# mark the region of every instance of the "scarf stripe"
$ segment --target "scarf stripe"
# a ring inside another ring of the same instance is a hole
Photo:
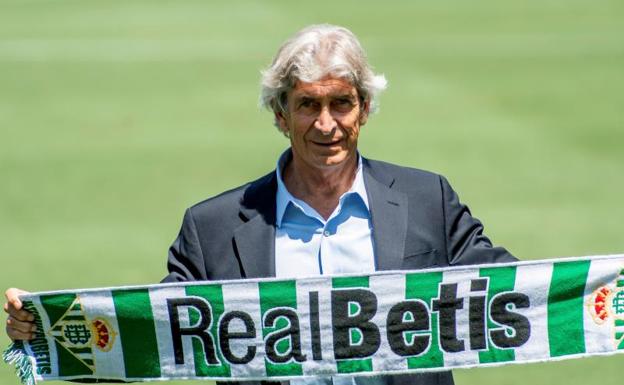
[[[112,294],[116,316],[118,321],[125,366],[125,376],[129,378],[157,378],[161,376],[161,371],[156,332],[148,288],[122,291],[114,290]],[[142,357],[136,360],[135,357]]]

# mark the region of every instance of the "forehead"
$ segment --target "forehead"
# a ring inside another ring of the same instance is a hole
[[[294,97],[312,97],[317,98],[348,95],[357,96],[357,90],[350,82],[344,79],[328,77],[314,82],[307,82],[297,81],[290,94]]]

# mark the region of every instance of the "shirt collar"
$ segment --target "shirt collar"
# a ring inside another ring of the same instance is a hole
[[[292,159],[292,151],[290,148],[283,152],[278,160],[276,169],[277,183],[276,206],[276,223],[277,227],[281,227],[283,217],[287,208],[290,203],[303,209],[309,207],[305,202],[294,197],[288,190],[283,182],[282,171],[287,162]],[[353,184],[349,190],[341,196],[339,205],[343,200],[347,195],[354,194],[359,195],[367,210],[370,210],[362,169],[362,157],[358,152],[358,164],[355,178]]]

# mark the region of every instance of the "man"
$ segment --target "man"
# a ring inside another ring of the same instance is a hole
[[[327,25],[318,25],[305,28],[283,44],[270,67],[263,74],[262,103],[274,112],[276,126],[290,141],[290,148],[280,157],[276,170],[257,180],[195,205],[186,211],[180,233],[170,249],[168,263],[169,273],[164,282],[265,277],[297,277],[323,274],[366,273],[378,270],[417,269],[515,260],[505,249],[493,247],[482,233],[482,226],[460,202],[446,180],[437,174],[365,159],[357,151],[358,135],[373,109],[377,94],[385,88],[385,78],[373,73],[357,38],[345,28]],[[292,384],[453,384],[451,372],[367,378],[340,377],[293,380]],[[7,334],[13,339],[29,339],[33,329],[31,315],[21,310],[17,290],[12,288],[7,293]]]

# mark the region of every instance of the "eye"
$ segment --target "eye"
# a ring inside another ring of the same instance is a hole
[[[307,109],[313,108],[314,107],[316,102],[312,99],[308,98],[303,98],[298,104],[298,108]]]
[[[351,109],[354,105],[353,101],[351,99],[345,98],[340,98],[333,101],[334,108],[338,109],[342,111],[347,111]]]

